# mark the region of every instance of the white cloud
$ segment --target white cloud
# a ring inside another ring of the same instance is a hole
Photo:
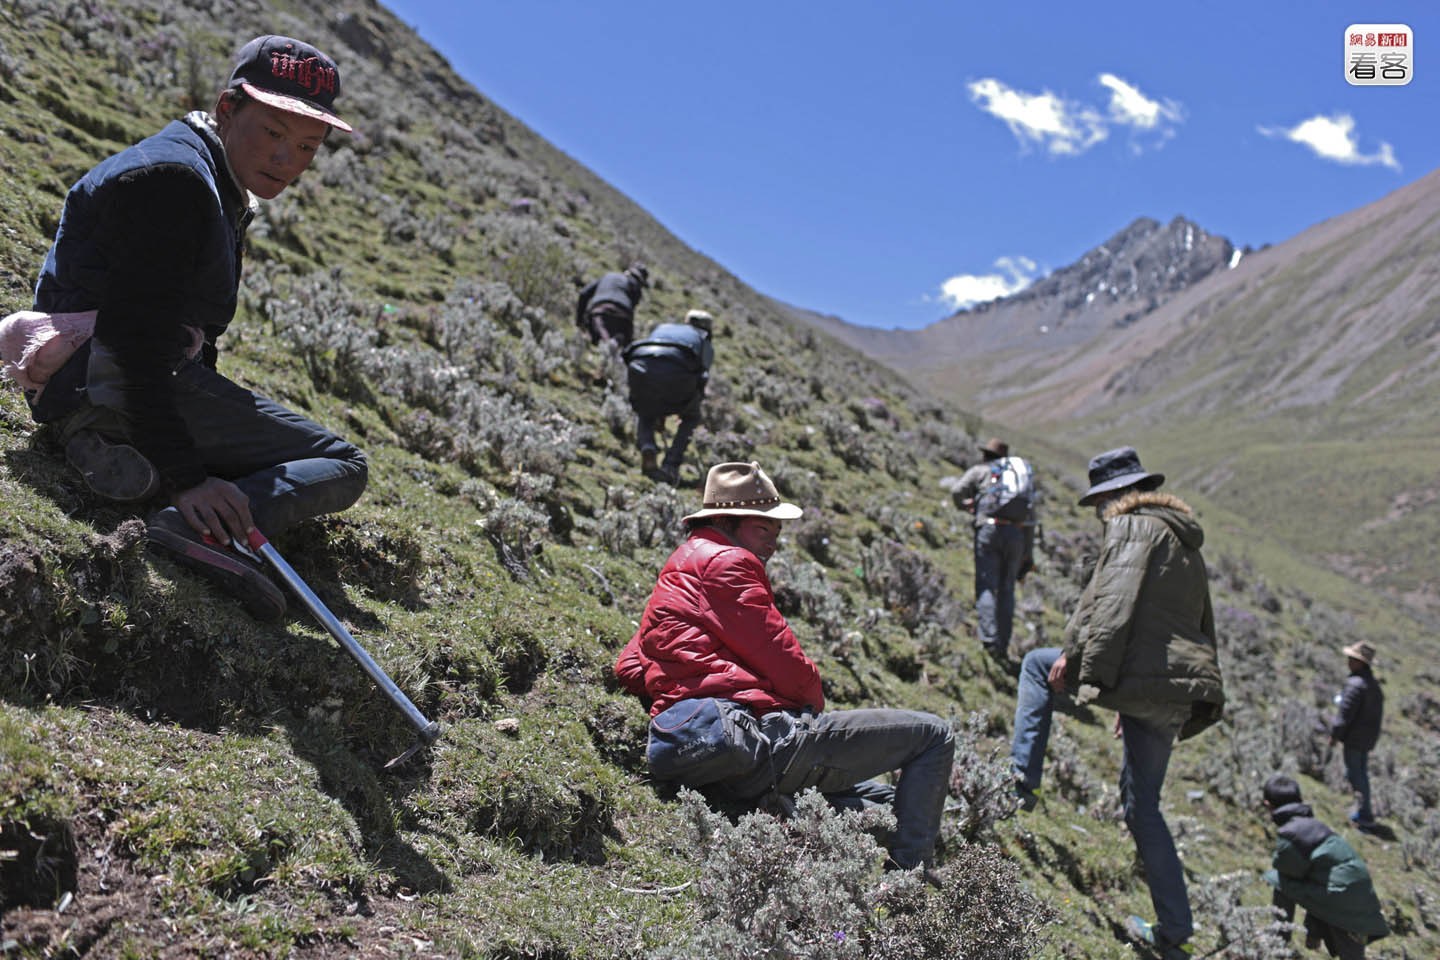
[[[1063,98],[1048,91],[1032,94],[1009,87],[997,79],[987,77],[967,85],[971,100],[983,110],[1004,121],[1023,145],[1038,145],[1052,155],[1078,155],[1106,139],[1112,126],[1129,128],[1133,132],[1158,136],[1161,142],[1173,136],[1175,127],[1184,120],[1183,107],[1173,100],[1150,98],[1134,85],[1109,72],[1099,74],[1097,81],[1111,92],[1107,110]],[[1140,145],[1132,139],[1132,148],[1139,152]]]
[[[1183,110],[1177,102],[1168,99],[1158,100],[1149,98],[1136,87],[1115,75],[1107,72],[1099,75],[1098,82],[1110,90],[1109,116],[1116,123],[1147,131],[1168,132],[1172,126],[1183,120]]]
[[[1020,292],[1038,277],[1038,265],[1027,257],[1000,257],[994,264],[997,272],[986,274],[963,274],[952,277],[941,283],[941,299],[954,309],[958,310]]]
[[[971,99],[983,110],[1004,121],[1022,144],[1036,144],[1053,155],[1077,155],[1105,139],[1107,132],[1103,117],[1087,106],[1066,100],[1047,91],[1039,94],[1031,94],[1010,88],[994,78],[984,78],[967,85]]]
[[[1258,127],[1259,132],[1266,136],[1287,139],[1310,148],[1320,158],[1342,164],[1359,166],[1380,165],[1397,171],[1401,169],[1391,145],[1383,140],[1375,153],[1362,154],[1356,139],[1354,118],[1348,114],[1341,113],[1330,116],[1315,115],[1292,128]]]

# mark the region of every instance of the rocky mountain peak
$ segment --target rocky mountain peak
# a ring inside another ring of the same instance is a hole
[[[1054,272],[1010,299],[1017,300],[1049,299],[1059,303],[1064,315],[1103,309],[1110,313],[1119,305],[1132,306],[1117,322],[1126,324],[1153,310],[1176,293],[1231,263],[1236,248],[1225,238],[1211,233],[1183,217],[1177,216],[1166,225],[1147,217],[1139,218],[1070,265]]]

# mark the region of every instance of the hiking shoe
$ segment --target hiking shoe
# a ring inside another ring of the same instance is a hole
[[[641,461],[642,473],[648,477],[652,476],[657,471],[657,450],[654,448],[646,448],[641,451]]]
[[[281,619],[285,613],[286,603],[284,595],[256,562],[227,547],[207,542],[189,526],[174,507],[168,507],[152,515],[147,526],[147,539],[152,546],[165,550],[177,562],[195,571],[240,600],[250,614],[258,620],[273,621]]]
[[[1026,812],[1033,811],[1039,803],[1038,791],[1029,787],[1022,781],[1018,779],[1015,782],[1015,792],[1020,810]]]
[[[1011,660],[1006,650],[997,648],[985,647],[985,653],[1000,669],[1003,673],[1018,678],[1020,671],[1020,663]]]
[[[655,473],[655,479],[656,479],[674,486],[679,486],[679,467],[666,464],[662,464]]]
[[[92,429],[78,430],[65,444],[64,452],[67,462],[78,471],[91,491],[108,500],[123,503],[132,503],[148,500],[159,491],[160,477],[150,461],[131,445],[111,442]]]
[[[1141,917],[1133,915],[1126,920],[1126,929],[1132,936],[1154,948],[1162,960],[1189,960],[1194,949],[1189,943],[1173,944],[1158,939],[1154,924]]]

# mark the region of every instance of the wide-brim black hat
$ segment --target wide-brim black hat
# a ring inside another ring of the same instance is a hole
[[[1153,490],[1162,485],[1165,479],[1164,474],[1145,471],[1134,448],[1127,446],[1102,453],[1092,458],[1089,464],[1089,474],[1090,488],[1079,501],[1080,506],[1089,506],[1098,495],[1123,488],[1134,486],[1144,490]]]

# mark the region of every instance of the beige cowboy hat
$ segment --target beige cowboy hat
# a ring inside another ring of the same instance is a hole
[[[1342,651],[1347,657],[1357,659],[1368,665],[1373,665],[1376,652],[1373,646],[1365,641],[1359,641],[1353,644],[1343,647]]]
[[[801,508],[793,504],[782,502],[772,480],[767,476],[756,461],[723,463],[712,467],[708,473],[703,494],[702,509],[683,518],[683,522],[716,515],[758,516],[781,520],[799,519],[803,513]]]

